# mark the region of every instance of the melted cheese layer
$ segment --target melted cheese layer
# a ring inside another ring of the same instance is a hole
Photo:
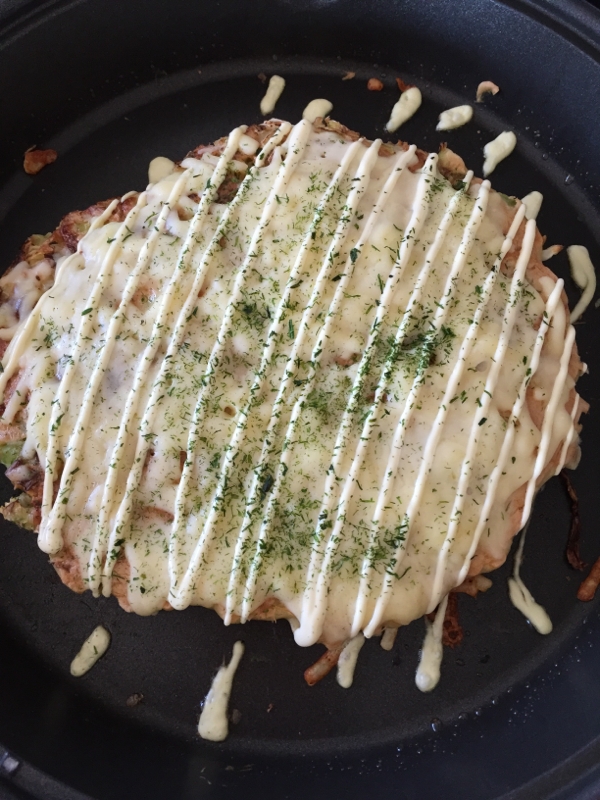
[[[28,393],[26,455],[38,457],[46,475],[39,543],[50,554],[70,547],[81,565],[84,582],[96,593],[110,594],[113,579],[126,579],[129,605],[140,614],[154,613],[167,602],[180,609],[194,603],[220,609],[227,623],[246,619],[270,596],[279,599],[297,619],[297,643],[335,642],[407,623],[432,610],[465,577],[476,551],[504,559],[514,526],[504,513],[514,492],[527,483],[527,517],[537,478],[561,442],[574,436],[575,417],[564,409],[574,384],[566,369],[574,341],[560,299],[562,281],[542,296],[525,277],[535,237],[535,221],[523,222],[524,206],[511,210],[486,182],[473,184],[471,172],[457,191],[439,174],[434,154],[419,169],[415,146],[390,156],[380,155],[380,140],[351,142],[303,121],[293,127],[284,122],[256,158],[230,204],[217,203],[217,190],[232,168],[246,128],[233,130],[220,157],[190,158],[140,195],[123,223],[109,222],[111,207],[92,225],[75,254],[59,264],[55,285],[44,294],[6,352],[0,390],[16,372],[21,395]],[[552,409],[541,428],[534,423],[525,399],[527,391],[539,392],[541,406]],[[524,233],[519,260],[508,278],[499,267],[518,232]],[[3,418],[9,422],[20,406],[10,401]]]

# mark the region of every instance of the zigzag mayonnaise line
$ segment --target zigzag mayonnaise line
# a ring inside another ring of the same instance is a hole
[[[542,438],[537,455],[533,473],[528,483],[526,495],[522,513],[521,526],[525,524],[530,514],[536,488],[536,483],[544,468],[553,431],[554,417],[566,383],[571,354],[575,339],[575,330],[573,326],[569,326],[560,363],[560,370],[553,387],[552,394],[545,413],[542,431]]]
[[[525,404],[527,387],[532,377],[536,373],[547,332],[553,318],[556,309],[561,301],[561,297],[563,289],[563,282],[560,278],[556,283],[546,304],[532,355],[529,361],[529,366],[524,376],[507,424],[499,458],[489,477],[485,493],[485,499],[467,556],[459,573],[459,578],[461,582],[467,577],[472,559],[474,556],[484,528],[489,520],[489,515],[496,497],[496,491],[513,445],[514,438],[521,413]]]
[[[362,463],[364,451],[361,443],[369,437],[363,437],[342,490],[336,512],[336,518],[332,532],[328,539],[323,557],[319,559],[318,540],[316,533],[309,575],[303,601],[302,627],[293,633],[298,643],[314,641],[319,637],[324,611],[324,597],[327,587],[326,575],[327,565],[335,551],[344,514],[344,509],[354,488],[354,474]],[[407,262],[410,257],[415,239],[422,225],[428,205],[426,193],[437,156],[430,156],[423,169],[408,229],[413,235],[403,239],[397,258],[388,277],[370,334],[370,338],[360,363],[349,406],[345,410],[339,433],[348,427],[347,415],[354,414],[354,399],[363,387],[365,369],[363,365],[370,358],[371,352],[378,342],[382,319],[387,311],[394,287],[401,278]],[[335,497],[330,500],[340,468],[339,464],[342,454],[342,447],[348,443],[338,432],[334,453],[334,459],[325,492],[325,500],[321,507],[319,519],[330,514],[332,501]],[[414,305],[432,260],[431,251],[425,267],[418,278],[408,308],[403,317],[403,322],[410,318],[410,310]],[[377,404],[382,392],[378,385],[373,402]],[[452,201],[452,209],[455,203],[456,195]],[[443,236],[444,226],[439,226]],[[443,219],[451,219],[448,213]],[[432,248],[436,247],[437,239]]]
[[[205,382],[197,399],[193,422],[188,441],[188,455],[177,494],[177,509],[173,526],[172,537],[176,535],[180,521],[185,513],[182,500],[191,472],[191,460],[189,456],[195,452],[198,436],[198,430],[206,404],[205,396],[212,377],[211,372],[216,366],[219,353],[219,347],[228,334],[227,326],[229,325],[235,306],[242,298],[241,290],[245,277],[250,274],[251,263],[264,231],[271,221],[272,215],[278,203],[279,192],[285,191],[290,177],[300,161],[310,133],[310,124],[301,122],[290,135],[289,149],[292,153],[281,165],[278,175],[266,200],[259,224],[256,228],[251,240],[250,251],[238,273],[233,291],[233,295],[227,306],[222,324],[205,373]],[[190,603],[192,582],[203,554],[203,547],[211,531],[203,527],[201,534],[187,569],[181,580],[179,587],[173,587],[170,593],[172,605],[176,608],[184,608]],[[213,513],[215,507],[213,502],[209,515]]]
[[[438,304],[432,327],[436,334],[440,331],[447,317],[448,309],[452,301],[456,281],[465,265],[472,243],[485,213],[490,186],[487,180],[480,185],[472,213],[465,228],[461,243],[446,282],[443,298]],[[447,388],[433,425],[433,434],[427,439],[424,455],[410,501],[401,524],[403,535],[396,544],[396,552],[392,562],[392,568],[395,573],[402,561],[405,550],[404,540],[409,538],[413,515],[415,514],[422,495],[424,480],[436,451],[446,411],[445,405],[456,387],[453,381]],[[388,482],[397,468],[399,449],[396,445],[397,440],[401,440],[418,398],[423,382],[417,378],[413,383],[403,412],[402,423],[397,427],[385,475],[384,483],[379,494],[380,498],[386,494]],[[383,586],[370,620],[364,630],[370,636],[379,625],[386,606],[387,597],[391,587],[391,573],[386,569]],[[375,519],[374,528],[379,525],[380,519]],[[465,358],[459,353],[459,359]]]
[[[141,422],[141,434],[138,439],[134,463],[135,467],[128,476],[126,492],[111,533],[111,544],[118,537],[126,524],[132,509],[131,498],[140,479],[143,462],[149,446],[145,434],[153,423],[160,397],[164,370],[162,369],[155,383]],[[192,290],[179,316],[173,337],[167,355],[172,359],[182,340],[186,327],[193,315],[192,309],[205,272],[207,263],[224,231],[224,221],[229,217],[226,212],[197,270]],[[264,159],[290,128],[282,127],[277,131],[258,157]],[[110,576],[115,558],[108,560],[104,570],[105,578]],[[243,198],[244,185],[238,190]],[[231,213],[236,198],[227,211]],[[164,358],[163,367],[166,367],[168,359]],[[252,179],[251,171],[247,177],[248,181]]]
[[[162,337],[161,329],[165,328],[166,318],[171,309],[173,296],[181,280],[184,270],[188,269],[195,243],[218,189],[224,178],[229,163],[237,151],[245,127],[236,129],[229,136],[227,145],[216,167],[210,186],[203,195],[191,223],[176,267],[170,279],[167,290],[161,299],[160,310],[151,335],[137,369],[134,382],[129,394],[111,459],[111,467],[104,489],[94,545],[88,563],[88,577],[92,591],[97,591],[100,586],[106,554],[106,533],[116,485],[119,475],[119,465],[132,427],[141,391],[148,377],[148,370],[155,356]],[[173,190],[181,192],[185,180],[189,175],[188,171],[177,183]],[[195,297],[194,288],[204,274],[200,272],[195,281],[191,292]],[[109,565],[104,571],[105,578],[110,575],[110,565],[115,561],[111,557]],[[169,359],[166,355],[162,365],[167,365]],[[177,341],[178,337],[174,333],[172,341]]]
[[[377,216],[381,211],[381,206],[387,194],[391,191],[410,160],[414,154],[414,149],[410,149],[402,154],[394,164],[377,200],[370,214],[364,229],[354,249],[356,255],[347,262],[344,268],[348,275],[356,268],[356,264],[359,260],[361,250],[367,240]],[[325,496],[328,496],[328,486],[331,486],[331,474],[335,475],[336,469],[336,455],[341,446],[340,435],[343,439],[344,429],[347,424],[347,417],[352,414],[353,399],[356,391],[353,387],[352,395],[344,413],[334,450],[334,455],[331,468],[328,475],[325,490]],[[381,297],[378,313],[384,314],[388,301],[390,278],[393,283],[394,277],[394,267]],[[363,358],[365,358],[374,344],[375,337],[371,333]],[[344,287],[341,282],[334,298],[339,297],[339,291],[344,292]],[[303,634],[299,631],[294,634],[299,637]],[[378,330],[375,322],[372,331]],[[361,366],[359,366],[358,375],[361,375]],[[319,518],[323,513],[323,506],[319,515]],[[330,312],[329,319],[334,315]],[[310,585],[310,575],[307,581]],[[299,399],[296,409],[301,401]],[[328,335],[324,332],[324,336]]]
[[[499,340],[492,362],[492,366],[471,425],[471,430],[464,459],[461,466],[461,473],[446,538],[442,547],[436,568],[436,572],[429,609],[431,611],[436,607],[444,592],[443,587],[444,570],[449,549],[454,539],[474,462],[479,433],[486,420],[491,400],[497,384],[508,343],[515,323],[517,294],[520,289],[533,246],[535,230],[535,223],[527,223],[527,228],[518,262],[515,267]],[[503,259],[510,248],[525,214],[525,207],[521,206],[514,219],[493,269],[487,279],[493,287]],[[479,318],[473,324],[479,324]]]
[[[255,469],[252,485],[236,547],[227,594],[226,611],[224,618],[225,624],[230,624],[238,599],[238,582],[243,550],[252,521],[252,511],[256,503],[264,477],[265,465],[272,454],[270,446],[272,439],[279,424],[279,410],[286,399],[293,380],[293,369],[288,369],[286,365],[293,365],[302,339],[315,316],[314,310],[321,292],[329,267],[329,259],[324,259],[309,302],[300,323],[300,333],[295,339],[286,364],[269,421],[258,465]],[[347,152],[338,169],[334,175],[314,216],[313,223],[304,238],[300,251],[290,275],[283,298],[277,313],[275,324],[269,332],[268,343],[257,377],[261,383],[253,385],[251,393],[253,402],[263,380],[268,361],[272,358],[276,340],[283,322],[283,310],[290,301],[291,286],[298,286],[307,253],[315,236],[326,206],[362,142],[357,141]],[[248,415],[249,408],[243,412],[244,421]],[[241,423],[236,426],[236,434],[240,431]]]
[[[286,474],[289,467],[290,439],[296,432],[301,410],[315,379],[316,367],[320,363],[324,342],[329,334],[329,327],[336,314],[352,273],[352,262],[357,260],[350,255],[347,260],[336,287],[332,301],[326,316],[325,322],[310,357],[311,370],[301,394],[294,406],[284,440],[281,459],[260,532],[255,555],[250,568],[250,572],[243,601],[241,618],[245,620],[248,616],[256,582],[257,572],[261,558],[261,550],[268,536],[273,517],[273,510],[280,490],[281,480]],[[359,169],[353,185],[349,193],[344,213],[340,219],[330,250],[330,263],[333,267],[335,248],[343,245],[351,218],[356,212],[361,195],[366,191],[382,140],[375,140],[369,147],[361,160]]]
[[[4,394],[8,382],[17,369],[19,359],[23,352],[24,347],[28,344],[36,322],[38,322],[41,305],[39,301],[28,318],[18,335],[11,340],[3,359],[3,369],[0,375],[0,393]],[[118,200],[113,200],[107,207],[100,216],[94,219],[90,227],[90,231],[96,230],[108,219],[118,204]],[[64,259],[57,268],[56,281],[66,271],[68,267],[77,262],[80,252],[79,247],[77,252]],[[6,409],[2,417],[6,421],[13,421]],[[48,298],[51,288],[39,300]]]

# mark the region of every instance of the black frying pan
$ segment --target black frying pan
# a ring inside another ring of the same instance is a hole
[[[441,682],[433,694],[423,696],[413,684],[423,629],[421,620],[402,631],[391,654],[372,641],[362,650],[353,689],[341,690],[332,675],[312,689],[305,686],[301,672],[319,656],[322,648],[298,649],[285,622],[224,628],[215,613],[196,608],[144,618],[124,614],[114,601],[75,595],[63,587],[31,535],[4,523],[0,527],[0,740],[8,750],[0,759],[0,796],[127,798],[380,798],[467,800],[534,798],[598,798],[600,789],[600,620],[598,602],[582,605],[574,597],[581,577],[563,559],[570,512],[560,483],[553,479],[537,500],[526,549],[524,579],[555,622],[553,635],[542,639],[509,603],[506,584],[510,564],[495,573],[493,590],[476,600],[460,597],[460,618],[467,635],[459,649],[445,652]],[[192,145],[213,140],[241,122],[259,122],[260,72],[283,74],[289,82],[276,113],[295,122],[308,100],[321,95],[334,101],[333,117],[371,137],[380,135],[396,95],[395,76],[419,85],[426,101],[400,133],[431,151],[440,145],[434,122],[442,108],[473,100],[478,81],[493,78],[503,91],[477,107],[473,124],[443,136],[478,171],[483,144],[508,126],[518,132],[518,149],[493,175],[494,188],[521,196],[535,188],[546,195],[538,223],[551,242],[586,244],[599,265],[600,164],[597,131],[600,120],[600,14],[584,2],[461,0],[168,0],[50,2],[41,5],[4,1],[0,3],[0,216],[0,263],[8,265],[28,234],[52,229],[65,212],[146,184],[147,162],[157,153],[179,159]],[[584,560],[598,556],[600,404],[600,331],[593,306],[578,329],[580,349],[591,370],[579,387],[593,407],[585,422],[583,460],[573,479],[581,500]],[[195,731],[199,705],[219,664],[240,636],[248,646],[235,682],[231,706],[242,714],[225,744],[201,742]],[[84,679],[71,679],[67,667],[86,635],[101,622],[113,636],[110,651]],[[59,160],[33,180],[21,171],[22,152],[35,143],[58,149]],[[551,262],[575,299],[564,256]],[[369,77],[380,77],[387,86],[380,94],[365,90]],[[131,709],[124,702],[134,691],[144,694],[144,702]],[[355,81],[340,81],[345,70],[356,71]]]

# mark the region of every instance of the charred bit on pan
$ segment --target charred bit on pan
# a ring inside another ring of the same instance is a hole
[[[571,524],[565,552],[565,557],[572,568],[578,570],[583,570],[586,565],[580,557],[579,546],[581,523],[579,512],[579,502],[578,497],[571,481],[565,470],[561,470],[560,476],[570,500],[571,510]]]
[[[23,165],[24,171],[29,175],[36,175],[46,166],[56,161],[58,156],[57,151],[50,149],[37,149],[35,145],[25,151]]]
[[[412,86],[414,85],[405,83],[401,78],[397,77],[396,82],[400,91],[403,92],[407,91],[409,89],[414,87]]]
[[[464,637],[464,632],[458,618],[458,598],[456,593],[451,592],[448,597],[448,601],[443,624],[442,637],[442,644],[447,647],[454,648],[460,644]],[[432,622],[435,617],[435,611],[427,616]]]
[[[594,597],[600,583],[600,558],[598,558],[593,565],[589,574],[583,581],[580,586],[577,594],[577,598],[582,601],[585,602],[591,601]]]
[[[126,703],[127,707],[132,708],[137,706],[143,701],[144,697],[143,693],[136,692],[131,695],[127,698]]]
[[[484,95],[489,94],[496,95],[500,90],[498,86],[491,81],[487,80],[488,81],[482,81],[478,86],[476,96],[476,102],[482,102]]]
[[[541,260],[545,262],[554,256],[558,254],[564,249],[564,245],[551,245],[543,250],[542,253]],[[547,238],[543,236],[544,240]]]

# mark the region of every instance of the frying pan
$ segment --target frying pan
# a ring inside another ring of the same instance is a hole
[[[429,695],[419,693],[413,681],[424,628],[421,620],[402,630],[391,654],[371,640],[362,650],[352,690],[341,689],[332,676],[310,689],[301,674],[322,653],[321,648],[298,649],[285,622],[225,628],[214,613],[200,608],[142,618],[121,611],[114,600],[74,594],[62,586],[32,535],[2,522],[0,532],[0,797],[190,800],[194,798],[432,798],[482,800],[597,798],[600,794],[600,618],[598,602],[579,604],[575,594],[581,578],[563,559],[570,511],[559,482],[553,479],[538,497],[526,544],[523,578],[554,620],[554,633],[541,638],[510,604],[506,584],[512,559],[492,576],[494,587],[483,597],[458,599],[464,642],[444,655],[440,685]],[[434,125],[441,109],[473,100],[478,82],[492,78],[503,91],[475,108],[474,122],[443,137],[480,173],[482,144],[509,127],[518,134],[518,150],[492,175],[495,189],[520,196],[536,188],[546,196],[538,222],[550,243],[585,244],[599,265],[600,161],[597,148],[600,117],[600,14],[588,3],[562,0],[374,0],[181,0],[0,2],[0,220],[0,263],[8,265],[29,233],[51,231],[64,213],[145,185],[148,161],[158,154],[180,159],[193,145],[212,141],[240,123],[259,122],[260,73],[284,75],[288,83],[276,113],[295,122],[309,99],[327,96],[334,104],[334,117],[371,138],[380,135],[396,95],[395,76],[422,88],[424,107],[401,129],[401,137],[434,151],[440,144]],[[573,478],[581,503],[583,559],[590,563],[600,552],[597,530],[600,426],[600,330],[593,305],[578,328],[579,347],[591,370],[579,386],[592,408],[585,421],[583,459]],[[230,708],[239,711],[227,742],[215,744],[198,740],[195,722],[212,677],[239,637],[247,649],[235,680]],[[70,678],[67,666],[85,638],[99,622],[112,632],[112,644],[106,656],[82,679]],[[60,158],[33,180],[21,172],[22,153],[33,144],[55,147]],[[564,257],[556,256],[551,265],[566,282],[571,301],[577,297]],[[379,77],[386,86],[380,94],[365,89],[368,77]],[[143,693],[144,701],[132,709],[125,702],[132,693]],[[2,502],[9,497],[8,481],[2,479]],[[356,73],[355,80],[340,80],[348,69]]]

